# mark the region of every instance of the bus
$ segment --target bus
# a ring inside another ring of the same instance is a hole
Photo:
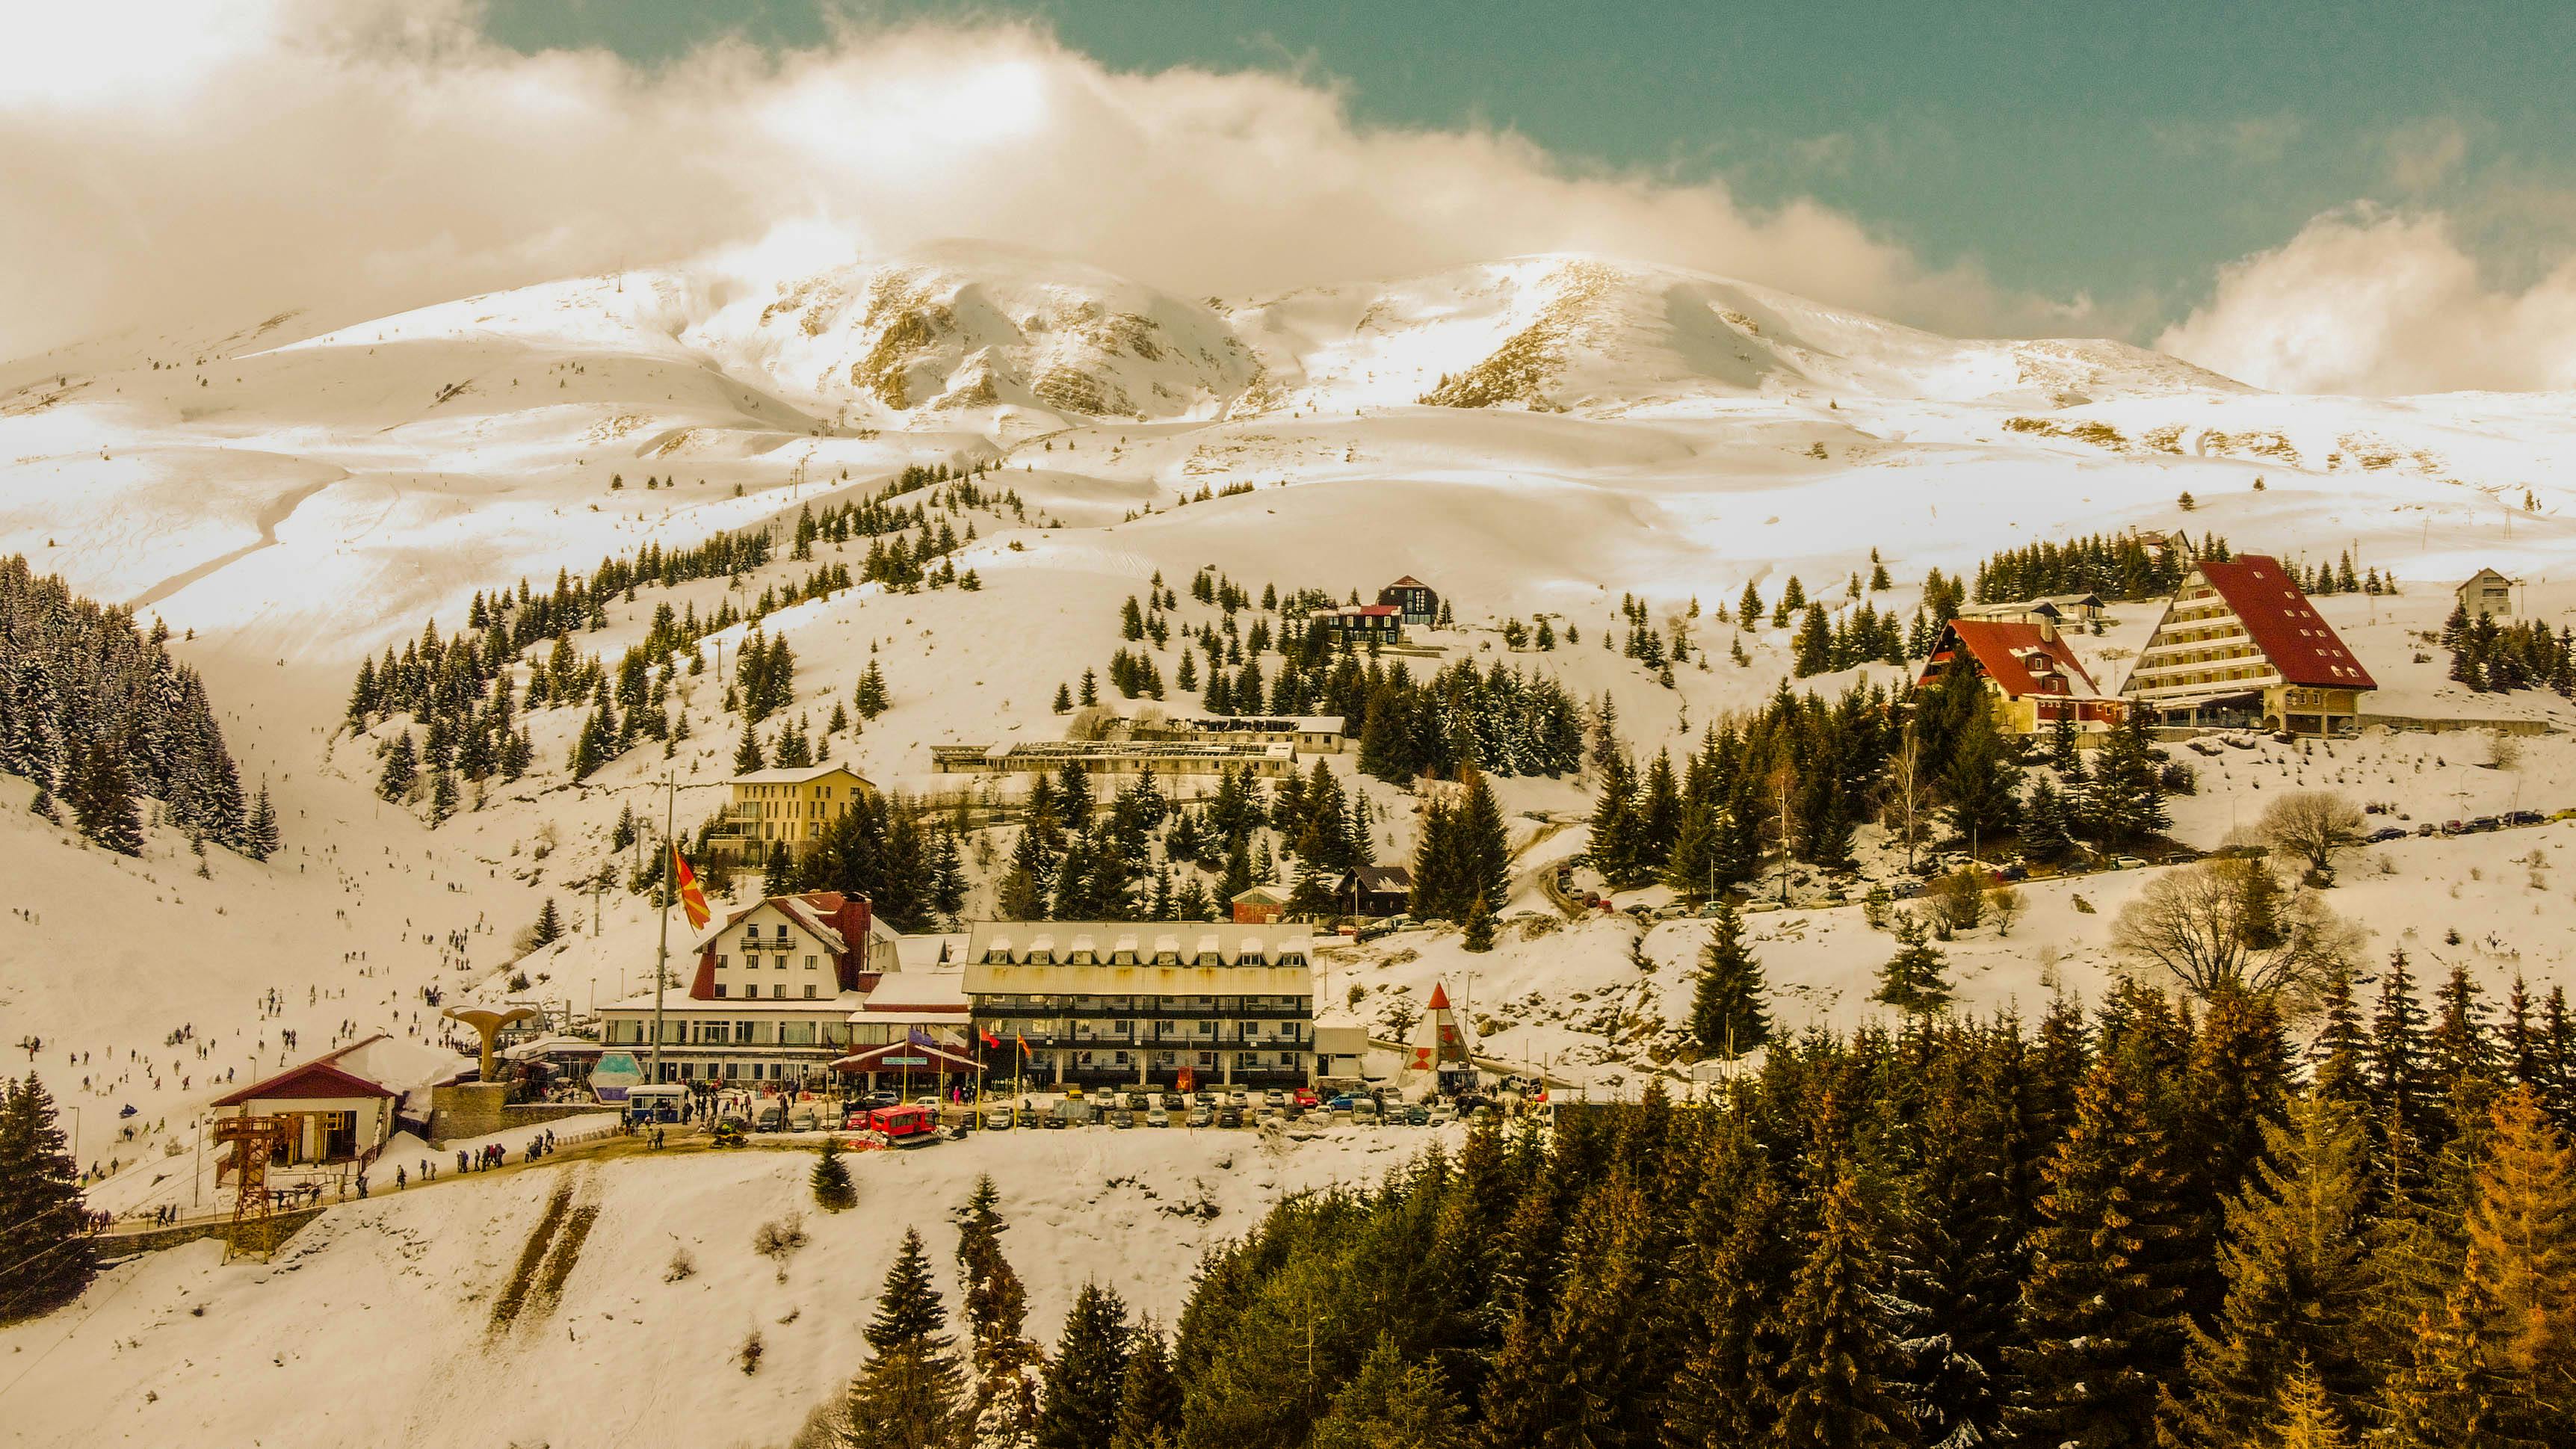
[[[890,1143],[900,1145],[929,1142],[935,1138],[936,1126],[933,1110],[926,1106],[911,1104],[871,1109],[868,1118],[869,1129],[879,1133]]]

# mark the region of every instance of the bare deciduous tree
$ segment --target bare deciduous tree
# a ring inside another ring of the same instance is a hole
[[[1907,722],[1901,746],[1892,754],[1886,767],[1887,792],[1882,811],[1882,825],[1905,846],[1907,871],[1914,869],[1916,848],[1924,833],[1924,816],[1928,805],[1922,748],[1916,736],[1912,721]]]
[[[2349,799],[2335,792],[2301,791],[2279,797],[2266,810],[2259,828],[2260,837],[2270,846],[2301,858],[2317,872],[2331,871],[2334,853],[2361,844],[2365,813]]]
[[[2334,972],[2343,968],[2362,941],[2362,932],[2329,911],[2319,893],[2304,888],[2285,893],[2264,861],[2223,858],[2163,872],[2120,912],[2111,929],[2112,946],[2131,967],[2160,968],[2191,994],[2204,998],[2231,987],[2274,997],[2293,1015],[2309,1009]]]
[[[2011,929],[2026,911],[2028,902],[2023,893],[2013,886],[2005,885],[1988,893],[1987,903],[1997,923],[1998,936],[2009,936]]]

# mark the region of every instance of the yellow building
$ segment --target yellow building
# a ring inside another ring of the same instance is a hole
[[[729,862],[757,864],[768,857],[774,845],[783,844],[794,854],[816,840],[829,823],[848,812],[858,801],[876,794],[873,784],[843,765],[828,763],[806,767],[765,769],[738,776],[732,782],[732,799],[708,842],[711,855]]]

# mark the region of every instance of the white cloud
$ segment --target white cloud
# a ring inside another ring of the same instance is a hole
[[[2466,389],[2522,390],[2576,388],[2576,259],[2565,260],[2519,292],[2490,286],[2441,213],[2393,213],[2360,207],[2315,217],[2285,245],[2224,267],[2212,298],[2158,338],[2158,348],[2256,385],[2282,390],[2390,394]]]
[[[646,70],[599,52],[522,56],[481,39],[470,0],[270,0],[259,6],[54,6],[0,49],[0,268],[17,281],[0,300],[0,356],[129,326],[242,319],[296,304],[344,319],[488,289],[748,244],[773,233],[837,236],[867,254],[944,236],[975,236],[1061,253],[1188,293],[1232,293],[1428,268],[1534,250],[1583,249],[1721,271],[1953,332],[2083,329],[2087,305],[2005,293],[1971,267],[1934,268],[1820,203],[1747,208],[1724,187],[1574,167],[1507,131],[1364,128],[1327,83],[1279,71],[1115,73],[1033,28],[998,25],[847,29],[818,50],[771,54],[728,43]]]

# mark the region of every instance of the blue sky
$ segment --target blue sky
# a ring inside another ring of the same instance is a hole
[[[1150,72],[1178,65],[1280,71],[1337,84],[1362,126],[1510,128],[1571,166],[1639,170],[1678,181],[1720,178],[1753,207],[1812,196],[1939,266],[1970,261],[2007,288],[2100,301],[2153,326],[2198,303],[2220,264],[2285,241],[2314,215],[2358,202],[2442,209],[2489,281],[2519,286],[2559,254],[2576,225],[2565,200],[2576,129],[2566,81],[2576,46],[2576,5],[2065,4],[1972,0],[1781,5],[1420,0],[1379,4],[1172,0],[939,4],[897,2],[866,9],[865,19],[1034,19],[1111,69]],[[827,44],[831,22],[812,0],[747,0],[717,7],[688,0],[491,0],[486,31],[511,48],[603,47],[650,66],[727,33],[769,48]]]

